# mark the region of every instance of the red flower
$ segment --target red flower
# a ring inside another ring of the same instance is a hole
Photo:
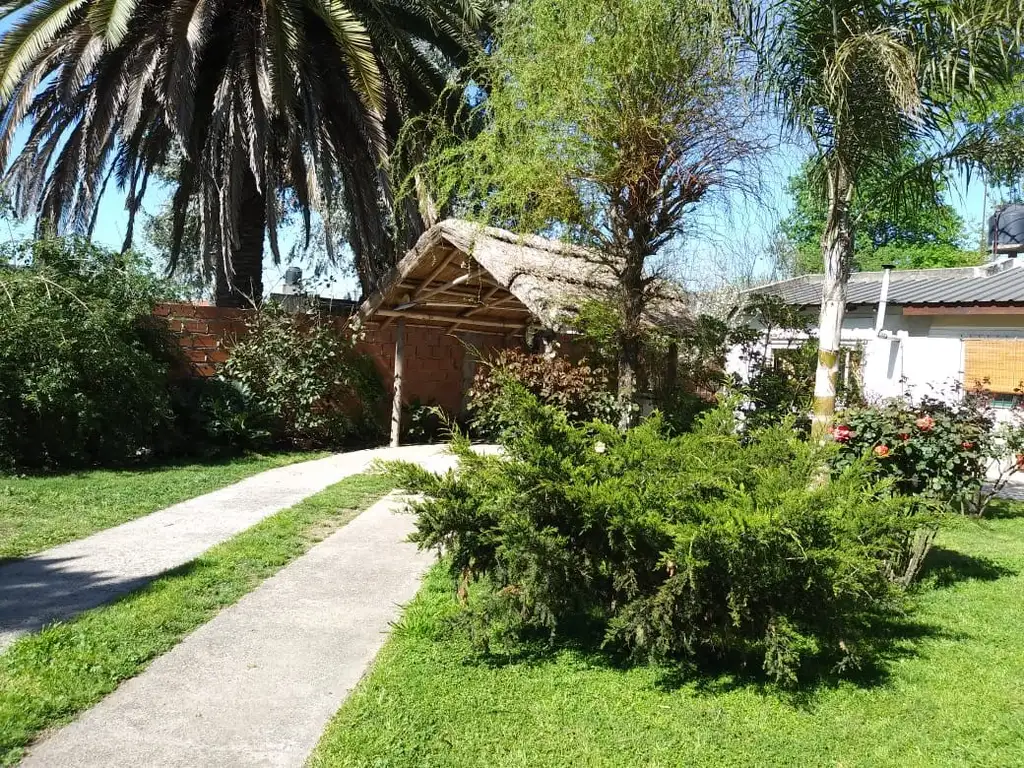
[[[1024,454],[1016,454],[1016,461],[1018,470],[1024,471]]]
[[[922,431],[931,431],[935,423],[933,418],[929,415],[925,415],[916,420],[916,426]]]
[[[877,457],[881,458],[885,458],[889,456],[891,452],[889,447],[885,445],[879,445],[874,448],[874,453]]]
[[[832,432],[834,438],[837,442],[844,443],[849,441],[852,436],[852,432],[848,426],[844,425],[841,425],[834,428]]]
[[[899,438],[904,441],[908,441],[910,438],[910,434],[906,432],[902,432],[898,434]]]
[[[970,441],[965,441],[961,443],[961,445],[964,450],[970,450],[974,447],[974,443]]]

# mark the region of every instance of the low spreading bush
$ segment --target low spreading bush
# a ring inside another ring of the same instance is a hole
[[[1016,420],[997,425],[988,397],[980,393],[953,392],[942,398],[926,397],[916,403],[908,398],[894,398],[881,403],[847,410],[840,415],[830,434],[839,447],[833,458],[833,466],[838,472],[867,455],[874,456],[873,473],[877,478],[890,478],[898,492],[946,508],[951,507],[981,515],[991,494],[983,491],[989,466],[999,466],[1005,457],[1020,453],[1024,448],[1024,430]],[[1015,473],[1022,462],[1010,462],[1003,474]]]
[[[256,412],[266,419],[274,441],[302,448],[334,448],[354,441],[373,439],[381,434],[384,391],[372,359],[356,351],[354,336],[341,332],[327,317],[290,313],[277,304],[267,304],[247,320],[247,333],[236,341],[221,372],[223,379],[240,387]]]
[[[168,388],[168,374],[174,352],[161,328],[147,321],[161,284],[135,255],[107,252],[80,239],[45,239],[11,247],[0,255],[0,460],[0,469],[37,470],[125,463],[165,450],[172,433],[173,414]]]
[[[502,350],[489,359],[481,360],[468,396],[468,407],[474,434],[494,440],[517,421],[514,412],[508,409],[504,393],[511,388],[521,387],[535,396],[541,403],[559,407],[573,423],[581,423],[596,419],[614,423],[619,417],[608,374],[604,369],[591,367],[586,361],[575,363],[561,355],[532,354],[522,350]]]
[[[905,571],[918,519],[905,499],[891,493],[890,484],[873,482],[866,464],[853,462],[830,483],[818,483],[823,449],[795,438],[789,423],[740,436],[729,403],[701,417],[693,433],[668,438],[658,416],[624,433],[598,421],[576,426],[566,414],[520,389],[501,417],[517,413],[518,427],[505,432],[503,457],[474,455],[463,436],[451,445],[463,464],[460,472],[438,477],[410,464],[391,465],[390,472],[400,487],[426,495],[411,505],[417,516],[415,539],[422,548],[443,548],[476,636],[484,642],[513,641],[539,630],[561,638],[587,627],[598,630],[605,646],[641,657],[761,669],[778,682],[793,682],[806,668],[824,661],[844,670],[871,652],[872,625],[898,606],[900,599],[892,577]]]

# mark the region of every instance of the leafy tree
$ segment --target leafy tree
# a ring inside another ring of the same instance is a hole
[[[909,269],[964,266],[980,263],[981,253],[964,249],[964,222],[954,208],[939,198],[922,201],[921,205],[894,208],[889,202],[892,196],[891,179],[869,168],[861,179],[856,196],[851,203],[851,216],[854,222],[854,269],[861,271],[879,270],[886,263]],[[796,274],[819,273],[823,270],[821,242],[827,215],[827,205],[817,165],[810,160],[789,180],[788,189],[794,207],[780,228],[792,247],[792,263],[785,265]],[[917,160],[909,153],[902,163],[904,173],[910,172]],[[948,189],[947,181],[937,177],[934,182],[935,190],[944,194]]]
[[[1004,190],[1009,201],[1018,202],[1024,200],[1024,75],[1018,75],[1013,83],[997,92],[982,105],[974,105],[967,110],[966,119],[982,126],[989,131],[992,137],[992,143],[986,162],[988,180]]]
[[[826,214],[821,244],[824,273],[814,405],[814,434],[822,438],[834,412],[841,329],[846,306],[847,286],[855,255],[854,203],[869,173],[892,179],[896,203],[911,206],[935,195],[935,168],[981,163],[987,143],[984,132],[968,129],[952,135],[953,103],[979,100],[1008,81],[1013,69],[1010,53],[1019,46],[1022,0],[776,0],[768,3],[750,3],[746,16],[751,43],[760,55],[759,80],[788,128],[812,143],[825,190]],[[910,170],[904,168],[906,146],[936,147]]]
[[[17,0],[0,4],[0,19],[9,28],[0,43],[0,164],[7,168],[18,127],[28,123],[27,141],[14,155],[6,176],[20,211],[37,213],[41,223],[60,230],[92,231],[102,194],[111,178],[126,192],[130,243],[134,220],[152,172],[180,155],[171,248],[177,254],[190,202],[200,213],[203,258],[216,267],[218,304],[237,305],[262,295],[263,241],[278,255],[277,231],[283,205],[294,205],[309,226],[310,212],[340,199],[353,218],[348,239],[355,251],[364,282],[372,283],[394,260],[399,244],[390,215],[392,192],[381,167],[406,116],[431,107],[450,74],[479,43],[473,27],[482,19],[476,0],[384,0],[368,4],[351,0],[217,0]],[[412,203],[397,214],[399,228],[412,238],[423,224]]]
[[[715,0],[529,0],[508,5],[497,27],[498,46],[479,62],[480,79],[490,85],[488,97],[467,108],[481,129],[468,140],[451,126],[448,113],[435,114],[424,157],[407,187],[420,184],[459,213],[526,232],[557,233],[588,248],[617,276],[619,324],[618,389],[624,415],[632,412],[641,346],[641,318],[645,305],[660,286],[650,261],[682,234],[687,213],[710,193],[742,183],[741,163],[757,150],[748,136],[749,113],[739,93],[732,29],[727,6]],[[422,134],[422,126],[414,126],[414,143]]]

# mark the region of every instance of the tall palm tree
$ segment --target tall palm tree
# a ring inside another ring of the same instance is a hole
[[[893,205],[910,204],[934,193],[936,168],[982,163],[986,137],[981,130],[961,130],[954,113],[955,105],[981,99],[1006,82],[1019,55],[1022,0],[775,0],[765,3],[755,1],[746,10],[746,26],[759,60],[759,75],[786,127],[811,140],[827,205],[827,219],[821,243],[824,271],[814,405],[814,434],[822,437],[834,413],[840,334],[847,301],[847,284],[853,260],[854,239],[851,206],[861,178],[870,170],[883,173],[896,169],[906,146],[932,147],[936,150],[911,172],[893,173]]]
[[[308,233],[311,211],[332,207],[338,194],[352,221],[348,235],[365,288],[369,288],[423,225],[414,203],[392,219],[392,197],[385,163],[404,117],[432,106],[450,74],[478,46],[479,0],[20,0],[0,3],[0,22],[11,25],[0,42],[0,161],[18,210],[57,230],[92,231],[100,199],[111,178],[125,191],[130,222],[126,245],[131,243],[134,221],[152,172],[174,159],[178,175],[172,252],[178,254],[190,200],[199,207],[204,258],[217,269],[217,304],[238,306],[261,297],[264,241],[279,256],[277,232],[284,198],[301,212]],[[19,150],[19,127],[28,124],[27,139]]]

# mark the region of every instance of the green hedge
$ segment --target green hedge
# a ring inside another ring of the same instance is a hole
[[[120,463],[140,457],[162,447],[174,417],[167,376],[173,353],[160,329],[147,321],[160,284],[135,256],[110,253],[79,239],[51,239],[9,248],[0,261],[0,467],[38,469]]]

